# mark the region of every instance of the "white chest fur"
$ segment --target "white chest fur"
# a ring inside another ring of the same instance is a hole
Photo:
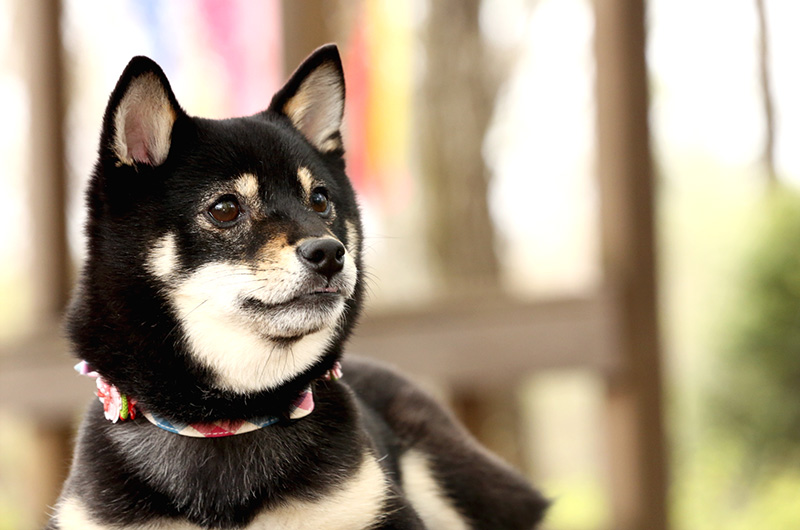
[[[328,494],[317,500],[290,500],[285,504],[260,514],[245,528],[249,530],[304,530],[312,528],[323,528],[327,530],[353,530],[370,528],[381,517],[388,486],[383,472],[375,458],[370,455],[366,457],[358,471],[351,477]],[[68,498],[59,503],[56,516],[60,530],[110,530],[110,527],[97,523],[90,518],[84,501],[76,498]],[[185,522],[160,520],[141,526],[114,527],[114,530],[201,530],[196,526]]]

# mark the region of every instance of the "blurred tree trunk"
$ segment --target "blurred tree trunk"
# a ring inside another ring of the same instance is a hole
[[[448,291],[459,289],[462,293],[467,286],[471,292],[493,289],[497,286],[498,266],[495,250],[492,224],[489,215],[487,200],[488,173],[482,154],[483,140],[491,117],[498,84],[492,73],[479,26],[480,0],[436,0],[430,2],[428,18],[423,37],[426,54],[426,72],[418,98],[419,150],[428,203],[427,212],[428,218],[430,254],[442,277],[439,281]]]
[[[416,105],[422,178],[426,190],[427,240],[432,261],[439,275],[436,282],[443,290],[445,296],[471,298],[496,291],[499,286],[499,268],[495,250],[493,225],[489,213],[487,195],[489,175],[482,153],[484,139],[492,115],[500,77],[496,63],[492,62],[480,33],[479,20],[480,0],[431,0],[423,37],[426,70]],[[465,425],[483,444],[515,467],[524,468],[525,464],[519,436],[520,420],[515,391],[506,387],[467,385],[452,389],[452,407]]]
[[[777,185],[777,178],[774,155],[774,116],[772,90],[770,76],[769,32],[767,22],[765,0],[755,0],[758,22],[759,44],[759,70],[762,93],[762,103],[765,121],[765,140],[763,158],[767,173],[768,183],[772,186]]]

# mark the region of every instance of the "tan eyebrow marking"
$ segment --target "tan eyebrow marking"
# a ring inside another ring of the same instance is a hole
[[[249,173],[243,174],[234,181],[234,189],[237,194],[249,201],[258,201],[259,197],[259,191],[258,180],[256,176]]]
[[[306,198],[310,197],[311,192],[315,184],[315,181],[309,169],[306,167],[301,166],[298,170],[297,176],[299,181],[303,188],[305,192]]]

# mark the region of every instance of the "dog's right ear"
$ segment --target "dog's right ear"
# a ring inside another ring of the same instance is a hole
[[[317,49],[300,65],[287,82],[274,96],[270,104],[269,110],[286,116],[297,130],[301,132],[312,145],[323,153],[342,151],[342,146],[340,130],[343,121],[345,89],[342,62],[336,45],[328,44]]]
[[[146,57],[139,56],[132,59],[122,74],[110,98],[105,114],[103,132],[101,136],[101,151],[114,158],[116,165],[137,166],[141,164],[153,167],[159,166],[166,160],[171,146],[173,125],[180,115],[185,114],[177,102],[164,72],[155,62]]]

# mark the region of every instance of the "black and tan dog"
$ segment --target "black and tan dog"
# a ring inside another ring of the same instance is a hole
[[[148,58],[133,58],[110,97],[103,124],[98,159],[88,193],[88,258],[68,318],[69,336],[85,371],[97,377],[99,399],[89,408],[80,431],[73,466],[48,528],[64,530],[241,528],[256,529],[534,529],[547,504],[524,480],[474,443],[437,404],[406,380],[383,367],[355,359],[339,364],[344,342],[354,326],[362,301],[361,227],[354,193],[345,172],[340,131],[344,105],[343,69],[335,45],[319,49],[302,64],[264,112],[244,118],[213,120],[190,117],[180,108],[162,70]]]

